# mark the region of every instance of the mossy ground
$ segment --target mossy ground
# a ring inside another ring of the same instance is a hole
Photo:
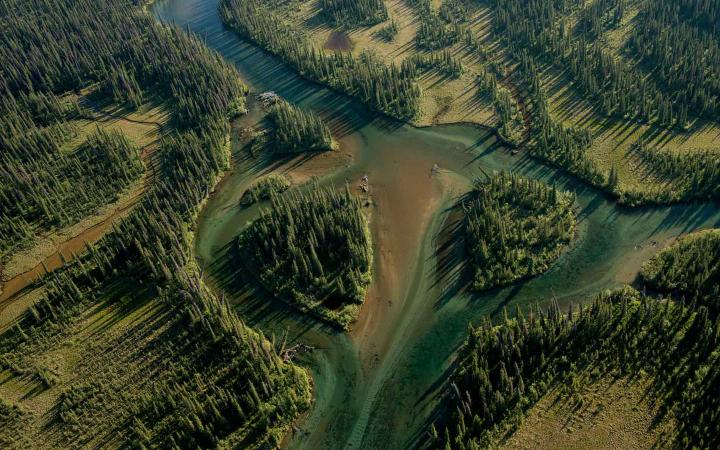
[[[648,391],[650,384],[645,378],[629,379],[615,379],[608,376],[586,384],[573,395],[569,395],[559,386],[551,390],[531,407],[518,427],[501,438],[498,447],[505,449],[607,449],[629,448],[638,449],[662,448],[669,444],[675,424],[671,421],[656,421],[657,410]]]

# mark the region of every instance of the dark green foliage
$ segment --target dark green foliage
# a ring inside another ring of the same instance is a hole
[[[275,293],[302,308],[313,312],[344,327],[352,321],[359,305],[363,302],[367,286],[370,280],[371,258],[370,240],[366,220],[361,210],[360,201],[347,190],[338,192],[331,188],[319,188],[315,186],[307,192],[292,191],[281,196],[271,195],[272,208],[257,219],[237,238],[242,261],[250,257],[250,266],[258,268],[261,281]]]
[[[111,69],[106,81],[104,81],[103,92],[111,97],[115,103],[122,105],[127,103],[136,110],[143,102],[142,91],[132,71],[127,71],[122,65],[115,68]]]
[[[329,55],[315,49],[302,34],[284,22],[277,14],[257,0],[223,0],[219,6],[224,22],[244,36],[252,40],[265,49],[278,56],[305,77],[314,81],[320,82],[357,98],[376,110],[404,120],[415,116],[419,107],[419,89],[410,73],[393,65],[386,65],[365,51],[358,58],[341,52]]]
[[[660,252],[647,262],[643,267],[641,274],[642,279],[652,288],[667,293],[674,293],[688,301],[696,300],[700,304],[706,306],[713,316],[717,316],[720,310],[720,230],[710,230],[686,236]]]
[[[0,240],[0,252],[6,251],[16,244],[15,239],[31,233],[30,223],[41,230],[71,224],[92,212],[99,207],[116,199],[119,193],[142,174],[143,166],[137,149],[119,132],[108,132],[98,129],[89,135],[85,142],[70,153],[59,146],[71,136],[64,135],[70,130],[59,125],[43,129],[32,126],[21,135],[0,137],[7,145],[0,159]]]
[[[523,116],[518,104],[510,91],[499,83],[497,77],[494,72],[500,72],[497,70],[489,70],[483,67],[475,80],[478,88],[478,96],[482,98],[491,98],[500,122],[498,133],[502,140],[512,146],[517,146],[522,142],[525,124]]]
[[[12,329],[0,335],[0,353],[5,361],[17,361],[63,332],[86,309],[108,298],[124,276],[133,280],[132,285],[162,306],[167,332],[152,339],[141,357],[128,363],[94,367],[92,380],[78,380],[59,400],[55,424],[66,446],[88,444],[91,438],[109,436],[121,446],[165,448],[191,448],[217,446],[224,440],[241,447],[279,444],[281,431],[310,403],[307,373],[283,361],[278,352],[263,336],[243,324],[229,305],[205,288],[196,270],[187,234],[197,208],[228,164],[228,116],[243,110],[244,88],[235,70],[191,36],[158,24],[150,16],[122,1],[40,0],[0,6],[6,28],[2,36],[0,79],[13,93],[3,97],[3,106],[16,104],[10,99],[43,92],[49,105],[56,104],[49,94],[108,80],[110,67],[117,71],[116,81],[132,74],[140,88],[153,90],[166,98],[173,109],[175,129],[164,137],[155,152],[159,159],[155,178],[138,206],[106,236],[70,263],[43,278],[44,295]],[[38,111],[53,119],[64,116],[63,108],[43,107],[2,116],[12,127],[0,127],[0,136],[10,149],[0,155],[3,171],[13,158],[25,165],[56,155],[66,132],[64,125],[41,128],[33,121]],[[113,183],[119,180],[103,180],[98,173],[112,170],[115,178],[124,177],[120,163],[128,142],[114,133],[97,132],[78,152],[97,182]],[[152,372],[139,374],[129,373],[144,359],[151,359]],[[42,384],[53,384],[53,374],[41,368],[33,372]],[[105,351],[117,357],[126,355],[110,345]],[[136,89],[116,82],[120,93]],[[32,152],[22,152],[20,142],[29,142]],[[130,342],[139,329],[129,327]],[[3,172],[1,193],[7,188]],[[18,194],[31,192],[12,186]]]
[[[653,175],[664,182],[661,191],[648,194],[644,193],[627,192],[621,193],[621,199],[624,203],[635,204],[649,201],[674,202],[685,200],[714,198],[720,195],[720,159],[715,152],[707,151],[674,152],[649,146],[642,140],[632,145],[632,149],[645,163]]]
[[[587,151],[592,143],[592,136],[589,130],[575,127],[567,127],[550,117],[547,95],[541,86],[538,69],[535,60],[526,52],[519,54],[520,64],[520,74],[523,78],[528,89],[533,106],[532,115],[532,126],[535,138],[531,144],[533,154],[562,168],[590,183],[597,186],[606,186],[606,177],[599,172],[587,155]]]
[[[270,117],[275,124],[275,131],[274,136],[276,149],[282,153],[293,153],[307,151],[324,151],[333,149],[333,139],[329,129],[319,116],[310,111],[305,111],[282,100],[270,111]]]
[[[470,12],[467,0],[444,0],[440,6],[438,13],[440,18],[449,23],[466,23]]]
[[[572,208],[573,197],[541,182],[512,175],[504,172],[487,180],[477,181],[469,201],[464,204],[466,216],[464,225],[466,249],[469,254],[470,266],[473,272],[473,285],[476,290],[483,290],[507,285],[517,280],[534,276],[546,271],[572,239],[576,223]]]
[[[710,321],[705,307],[692,309],[671,302],[645,297],[629,288],[622,291],[601,295],[588,307],[576,314],[563,314],[554,306],[547,312],[531,310],[526,315],[519,311],[514,319],[505,319],[496,325],[486,319],[479,327],[470,329],[470,336],[460,352],[458,369],[449,395],[452,418],[447,424],[445,437],[436,441],[436,447],[475,449],[495,447],[495,437],[510,427],[553,386],[566,385],[565,392],[572,395],[577,374],[592,372],[594,377],[610,376],[623,377],[645,371],[653,377],[651,397],[661,405],[660,415],[673,417],[678,424],[675,444],[679,447],[716,448],[720,443],[720,397],[714,394],[720,387],[719,369],[715,360],[720,347],[717,322]]]
[[[250,205],[257,202],[270,199],[272,196],[281,194],[287,190],[291,185],[290,180],[285,176],[272,174],[262,178],[249,187],[240,200],[241,205]]]
[[[388,42],[393,41],[397,35],[399,31],[398,25],[393,18],[390,23],[378,31],[378,35]]]
[[[320,0],[320,6],[324,15],[326,15],[335,26],[340,26],[351,27],[360,25],[367,26],[373,25],[382,22],[388,18],[387,10],[383,0]]]
[[[97,207],[113,199],[132,177],[137,178],[139,162],[117,136],[98,145],[112,145],[107,151],[85,147],[69,156],[62,147],[77,133],[66,120],[81,114],[81,108],[54,95],[100,82],[106,83],[118,100],[136,105],[141,101],[141,88],[150,87],[163,93],[174,105],[178,124],[185,126],[197,126],[202,121],[215,120],[243,101],[244,87],[228,66],[199,42],[174,29],[158,25],[152,17],[118,7],[118,0],[108,0],[100,6],[88,0],[65,0],[61,2],[8,2],[0,10],[3,23],[13,23],[0,36],[0,145],[3,149],[0,162],[0,252],[27,243],[36,228],[45,229],[73,223]],[[103,163],[103,157],[112,162],[120,163],[121,167],[111,167]],[[201,95],[210,92],[217,96],[211,100]]]
[[[450,46],[458,42],[465,34],[465,30],[464,26],[456,23],[452,24],[447,24],[438,16],[433,13],[429,13],[423,16],[420,25],[416,38],[416,43],[419,48],[427,50],[435,50]]]
[[[604,30],[617,27],[624,18],[627,7],[627,0],[597,0],[582,10],[578,23],[578,27],[581,33],[594,38],[601,36]]]
[[[593,37],[581,34],[574,36],[562,17],[584,3],[580,0],[521,0],[501,1],[493,0],[497,17],[496,26],[497,32],[505,35],[512,50],[525,50],[534,56],[555,64],[567,72],[577,84],[582,93],[606,114],[624,118],[636,118],[647,121],[653,120],[662,126],[674,125],[677,112],[671,98],[635,69],[603,48],[603,44]]]
[[[73,90],[93,82],[103,82],[114,79],[120,96],[131,100],[137,97],[136,87],[151,86],[162,89],[176,104],[178,118],[187,125],[195,123],[200,119],[228,113],[229,105],[244,94],[242,84],[232,75],[228,66],[219,63],[217,54],[210,52],[198,40],[189,38],[179,30],[158,25],[148,14],[128,14],[127,8],[117,8],[117,0],[109,0],[100,5],[88,0],[66,0],[59,2],[23,2],[14,0],[1,7],[0,14],[6,23],[12,23],[0,37],[0,92],[20,92],[49,91],[57,93]],[[220,96],[212,101],[196,97],[193,92],[220,86],[217,92]],[[205,70],[208,65],[215,65],[218,70],[211,71]],[[108,26],[108,23],[124,23],[122,27]],[[41,14],[32,13],[41,9]]]
[[[688,111],[716,119],[720,118],[720,43],[718,37],[720,30],[720,23],[717,18],[720,8],[716,2],[664,0],[644,2],[628,43],[641,60],[649,65],[649,70],[659,82],[665,92],[673,96],[678,125],[684,127],[687,121]],[[670,117],[662,117],[661,122],[669,123]]]
[[[416,72],[436,70],[453,78],[457,78],[462,74],[463,68],[461,61],[457,58],[453,56],[449,50],[445,49],[444,50],[430,53],[416,53],[405,60],[406,67],[413,66]]]

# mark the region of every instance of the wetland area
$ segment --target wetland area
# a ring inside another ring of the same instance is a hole
[[[437,413],[438,393],[447,389],[455,352],[466,337],[469,323],[477,323],[485,315],[499,315],[506,309],[556,301],[562,306],[590,301],[598,292],[634,282],[643,262],[684,233],[720,226],[720,211],[716,202],[633,208],[621,206],[604,193],[522,152],[515,154],[501,144],[491,129],[463,124],[416,128],[374,113],[350,98],[302,79],[275,58],[242,39],[222,24],[216,0],[159,0],[151,8],[160,21],[173,23],[196,34],[237,68],[252,95],[273,90],[286,100],[318,113],[330,127],[340,145],[339,152],[274,160],[249,158],[241,143],[240,129],[257,125],[262,116],[259,105],[248,104],[251,112],[234,123],[232,165],[200,213],[195,236],[195,253],[207,283],[218,293],[229,298],[243,320],[266,335],[312,346],[315,350],[296,360],[312,372],[314,403],[309,412],[298,420],[285,443],[287,448],[310,449],[408,448],[418,444]],[[348,334],[296,312],[266,293],[246,274],[238,273],[229,250],[238,233],[263,205],[240,208],[240,197],[255,179],[272,171],[285,173],[300,182],[316,176],[319,184],[348,185],[365,198],[373,239],[374,277],[358,319]],[[574,242],[546,274],[505,288],[477,294],[469,290],[456,237],[458,222],[453,206],[470,190],[474,179],[502,170],[549,182],[576,195],[577,230]],[[368,175],[370,189],[365,193],[357,189],[362,175]]]

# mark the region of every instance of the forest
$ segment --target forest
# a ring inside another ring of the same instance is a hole
[[[293,153],[307,151],[325,151],[334,149],[337,145],[333,140],[330,130],[318,115],[301,109],[286,102],[282,101],[271,108],[269,116],[275,125],[274,136],[274,144],[279,153]]]
[[[250,262],[246,270],[257,271],[260,278],[270,290],[301,309],[313,312],[324,319],[345,328],[355,319],[371,278],[372,260],[371,244],[367,221],[363,213],[360,200],[349,192],[349,188],[339,192],[334,189],[311,186],[308,191],[291,190],[281,195],[270,193],[270,210],[265,212],[238,236],[237,244],[239,253],[238,263]]]
[[[494,447],[500,443],[503,435],[519,425],[525,412],[554,386],[561,386],[565,397],[576,403],[582,385],[607,377],[615,378],[632,377],[641,370],[650,375],[652,396],[660,403],[661,419],[670,417],[677,422],[674,440],[659,445],[686,448],[715,448],[718,444],[718,397],[713,394],[720,387],[715,358],[718,350],[717,322],[710,317],[706,306],[686,305],[642,295],[630,287],[620,290],[601,294],[587,307],[565,313],[555,306],[546,311],[535,309],[519,311],[510,319],[507,314],[496,322],[489,319],[470,329],[470,335],[460,351],[457,370],[448,394],[447,409],[453,417],[444,425],[438,424],[430,429],[434,447],[449,449],[476,449]]]
[[[277,55],[306,78],[323,83],[337,90],[358,98],[372,108],[397,118],[404,119],[413,117],[417,113],[419,91],[412,77],[407,71],[394,65],[386,65],[369,52],[356,57],[339,52],[329,55],[316,49],[305,39],[301,33],[282,20],[267,6],[257,0],[222,0],[220,10],[223,20],[229,26],[267,50]]]
[[[486,180],[478,180],[468,198],[462,205],[465,214],[464,225],[464,239],[475,290],[483,290],[505,286],[519,280],[537,275],[547,270],[572,240],[576,221],[573,209],[573,196],[541,182],[502,172]]]
[[[664,249],[643,265],[641,276],[645,284],[652,289],[667,295],[673,295],[687,304],[695,303],[708,309],[712,317],[717,317],[720,311],[718,302],[720,298],[720,237],[720,230],[707,230],[682,237],[667,248]]]
[[[59,99],[68,92],[103,86],[109,79],[114,101],[140,103],[148,91],[163,96],[172,107],[174,128],[167,130],[157,148],[158,176],[135,209],[96,244],[88,244],[85,252],[39,281],[45,289],[40,300],[23,315],[17,324],[0,336],[0,367],[49,389],[63,381],[33,358],[58,344],[83,313],[106,299],[112,303],[117,284],[128,278],[141,287],[137,297],[150,296],[165,311],[163,332],[147,335],[143,328],[128,331],[119,345],[98,341],[87,359],[101,361],[106,351],[110,359],[93,367],[93,375],[64,381],[65,387],[57,399],[58,416],[53,425],[58,429],[53,446],[84,445],[110,435],[133,448],[218,446],[221,441],[250,444],[279,442],[288,423],[309,405],[310,385],[305,371],[285,361],[263,335],[246,326],[225,302],[205,287],[196,270],[186,232],[193,222],[197,207],[228,163],[228,118],[243,111],[246,89],[235,70],[191,35],[159,23],[140,9],[119,0],[107,0],[99,6],[86,0],[7,2],[0,11],[7,26],[2,34],[0,81],[4,107],[2,139],[12,151],[3,153],[3,167],[14,164],[11,180],[28,184],[27,190],[4,184],[2,201],[15,206],[3,209],[3,233],[26,233],[17,223],[73,220],[68,210],[87,211],[110,196],[143,170],[136,151],[122,135],[96,131],[72,154],[60,147],[73,128],[62,122],[78,110]],[[8,438],[20,446],[32,439],[31,414],[18,414],[3,430],[20,429],[28,431]],[[43,205],[38,199],[48,195],[58,199]],[[79,194],[78,183],[84,183],[85,196]],[[154,361],[150,367],[141,363],[148,358]],[[142,358],[131,351],[146,350]],[[36,178],[22,178],[24,171]]]

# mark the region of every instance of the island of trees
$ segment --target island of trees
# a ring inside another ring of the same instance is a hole
[[[463,206],[466,215],[464,223],[465,244],[475,289],[483,290],[504,286],[521,279],[534,276],[547,270],[573,238],[576,221],[573,210],[573,196],[541,182],[504,172],[489,178],[476,181],[474,189]]]
[[[271,110],[269,116],[275,125],[274,142],[277,151],[284,153],[294,153],[308,151],[324,151],[336,149],[338,145],[333,139],[329,128],[318,115],[312,112],[303,110],[284,101],[279,101]]]
[[[244,192],[240,202],[241,205],[248,206],[260,201],[269,200],[272,196],[281,194],[291,187],[291,182],[286,175],[270,174],[256,181]]]
[[[271,209],[263,214],[238,236],[239,262],[248,262],[246,270],[256,271],[263,284],[273,293],[302,310],[308,311],[345,329],[355,319],[369,283],[372,265],[372,251],[367,221],[362,211],[360,200],[347,190],[337,191],[331,187],[323,188],[314,185],[305,190],[291,190],[282,195],[270,194]]]

